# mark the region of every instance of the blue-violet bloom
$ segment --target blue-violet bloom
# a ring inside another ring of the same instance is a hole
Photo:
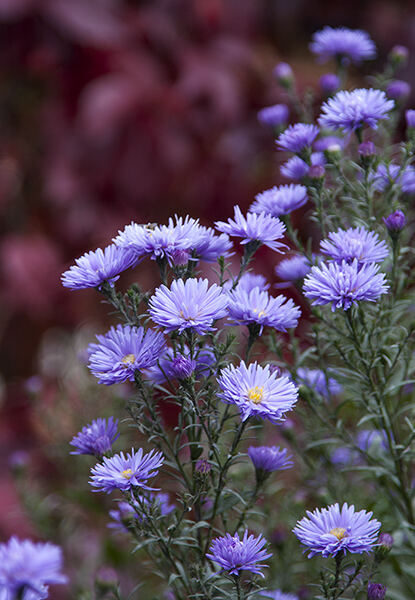
[[[305,256],[299,255],[295,255],[289,258],[281,260],[275,267],[275,271],[278,277],[284,281],[288,281],[293,282],[304,278],[311,270],[311,265],[309,261]]]
[[[76,455],[82,454],[101,455],[111,450],[112,444],[119,436],[118,429],[118,420],[114,420],[111,416],[108,420],[101,418],[94,420],[91,424],[84,426],[80,432],[69,443],[77,449],[70,453]]]
[[[306,148],[310,147],[313,143],[319,132],[319,129],[316,125],[300,123],[291,125],[281,134],[277,140],[277,144],[280,149],[295,153],[299,153]]]
[[[355,30],[344,27],[334,28],[327,26],[321,30],[314,33],[309,49],[323,61],[333,58],[343,59],[355,63],[359,63],[363,60],[375,58],[376,54],[376,48],[374,43],[366,32],[361,30]]]
[[[257,116],[258,120],[261,124],[266,125],[272,127],[277,127],[283,124],[287,123],[289,116],[289,107],[285,104],[275,104],[275,105],[263,108],[259,111]]]
[[[222,570],[229,572],[232,575],[239,575],[240,571],[246,570],[253,574],[257,574],[264,577],[261,569],[268,567],[262,562],[271,557],[273,553],[268,553],[264,547],[266,543],[265,539],[261,534],[257,537],[249,534],[247,529],[241,540],[237,532],[233,537],[228,533],[221,537],[215,538],[212,543],[206,556],[220,566]]]
[[[250,207],[249,211],[260,214],[264,212],[274,217],[288,214],[304,205],[308,199],[306,186],[301,185],[290,184],[288,185],[275,186],[255,196],[255,201]]]
[[[377,121],[388,118],[388,112],[394,108],[394,100],[388,100],[383,91],[375,89],[361,89],[350,91],[340,91],[333,97],[327,100],[322,106],[322,113],[318,120],[321,127],[325,127],[335,129],[341,129],[345,132],[350,132],[361,128],[365,125],[376,130],[379,122]]]
[[[269,472],[288,469],[293,466],[292,456],[288,454],[288,450],[285,448],[281,449],[275,446],[264,446],[258,447],[250,446],[247,451],[248,455],[256,469]]]
[[[299,367],[297,370],[297,374],[296,379],[298,384],[307,386],[314,390],[323,397],[327,398],[331,395],[339,394],[342,390],[342,387],[334,378],[330,377],[326,378],[325,373],[319,369],[311,369],[303,367]]]
[[[381,262],[387,257],[389,252],[387,244],[379,238],[378,234],[361,227],[356,228],[340,229],[336,232],[330,232],[327,239],[322,241],[320,247],[322,253],[328,255],[335,261],[340,262],[345,259],[349,263],[356,259],[360,264],[375,262]]]

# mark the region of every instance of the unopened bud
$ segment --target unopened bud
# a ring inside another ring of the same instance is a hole
[[[367,600],[384,600],[386,593],[386,587],[381,584],[377,583],[369,583],[367,589]]]
[[[387,217],[382,219],[384,222],[387,228],[390,233],[398,233],[402,231],[406,224],[406,218],[404,214],[401,210],[397,210],[392,213]],[[386,536],[389,534],[382,534]]]
[[[403,66],[407,63],[409,55],[409,51],[407,47],[401,45],[397,45],[392,48],[389,54],[389,58],[390,62],[397,66]]]
[[[279,62],[276,66],[273,71],[273,73],[277,80],[280,85],[288,89],[292,86],[294,79],[294,75],[292,69],[290,65],[284,62]]]
[[[410,85],[406,81],[400,80],[394,80],[389,83],[386,89],[386,94],[387,92],[388,97],[397,100],[404,100],[409,96],[411,89]]]
[[[339,78],[336,74],[332,73],[328,73],[321,76],[319,82],[321,90],[328,96],[334,93],[339,89],[341,84]]]
[[[366,142],[361,143],[358,148],[358,153],[363,157],[371,157],[375,155],[376,155],[376,149],[374,143],[370,141],[366,141]]]

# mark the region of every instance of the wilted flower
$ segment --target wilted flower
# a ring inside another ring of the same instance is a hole
[[[320,247],[322,253],[327,255],[337,262],[345,261],[350,262],[356,259],[359,264],[384,261],[389,252],[387,244],[383,241],[379,240],[379,235],[362,227],[355,227],[357,228],[340,229],[336,232],[330,232],[327,239],[322,241]]]
[[[8,542],[0,544],[0,596],[5,600],[19,598],[26,600],[40,600],[48,597],[48,585],[66,583],[66,578],[62,573],[62,552],[60,548],[50,543],[35,543],[29,540],[20,540],[15,537],[11,537]]]
[[[309,261],[305,256],[300,255],[296,255],[289,258],[284,259],[277,264],[275,268],[275,271],[278,277],[284,281],[296,281],[305,277],[305,275],[311,270],[311,265]]]
[[[109,458],[104,458],[102,463],[98,463],[91,471],[90,485],[99,489],[93,491],[103,491],[109,493],[115,489],[119,489],[123,491],[127,491],[134,487],[139,487],[146,490],[152,490],[147,484],[148,479],[157,476],[159,467],[164,463],[164,458],[161,452],[156,452],[153,450],[145,455],[141,448],[136,452],[133,448],[130,454],[119,453]]]
[[[358,30],[354,30],[344,27],[334,28],[327,26],[314,34],[310,46],[310,50],[324,60],[331,58],[346,59],[354,63],[359,63],[363,60],[375,58],[376,54],[376,48],[374,43],[365,31]]]
[[[98,344],[89,344],[89,362],[88,366],[92,373],[99,379],[99,383],[109,385],[134,380],[135,372],[152,367],[157,361],[163,352],[165,347],[164,337],[161,333],[140,327],[124,326],[119,324],[116,328],[112,327],[105,335],[97,335]]]
[[[296,378],[298,384],[304,385],[313,389],[319,394],[324,397],[327,397],[338,394],[342,391],[342,386],[333,378],[325,375],[323,371],[319,369],[311,369],[302,367],[298,367]]]
[[[381,295],[386,293],[389,287],[386,283],[384,274],[379,272],[379,266],[373,263],[365,263],[361,267],[356,259],[350,264],[344,261],[340,264],[336,263],[322,264],[318,266],[313,266],[310,273],[306,276],[303,288],[305,296],[312,300],[314,305],[320,305],[331,304],[333,312],[338,308],[349,309],[351,305],[361,301],[376,301]]]
[[[373,513],[364,511],[355,512],[355,507],[344,503],[341,509],[338,503],[327,508],[317,509],[313,512],[307,511],[307,516],[299,521],[293,531],[302,544],[308,548],[310,558],[319,553],[326,557],[348,552],[353,553],[360,553],[371,551],[376,543],[381,523],[375,519],[371,519]]]
[[[256,469],[267,472],[273,472],[273,471],[289,469],[293,466],[292,456],[288,454],[288,450],[285,448],[281,449],[275,446],[262,446],[258,447],[250,446],[247,451],[248,455]]]
[[[293,300],[281,295],[274,298],[269,295],[267,291],[262,291],[257,287],[253,288],[250,292],[240,289],[238,285],[235,290],[229,293],[228,314],[230,319],[235,322],[246,325],[255,324],[259,324],[261,333],[264,326],[268,326],[281,331],[285,331],[289,328],[297,326],[298,320],[301,314],[301,310],[294,304]]]
[[[283,237],[286,228],[282,221],[267,214],[254,214],[248,212],[246,217],[243,216],[239,206],[234,206],[234,219],[229,218],[227,223],[219,221],[215,223],[217,229],[232,236],[243,238],[240,244],[248,244],[255,241],[259,244],[263,244],[275,251],[282,252],[287,246],[283,243],[276,241]]]
[[[226,403],[234,404],[239,407],[243,421],[252,416],[269,420],[273,423],[277,423],[284,419],[285,413],[292,409],[298,398],[298,391],[295,385],[285,376],[279,377],[277,373],[272,372],[269,365],[262,367],[255,362],[248,366],[242,361],[238,367],[231,365],[222,371],[218,380],[221,391],[217,396]]]
[[[250,212],[259,213],[267,213],[275,217],[288,214],[304,205],[308,199],[306,186],[301,185],[290,184],[286,185],[276,186],[255,196],[255,201],[250,208]]]
[[[63,286],[73,289],[100,288],[104,282],[108,282],[112,287],[119,278],[120,273],[137,263],[137,259],[133,252],[113,245],[110,245],[103,250],[100,248],[94,251],[86,253],[81,257],[75,260],[75,264],[62,274],[61,280]]]
[[[263,108],[259,111],[257,116],[260,123],[269,126],[273,127],[277,127],[287,122],[289,117],[289,107],[285,104],[275,104],[275,105]]]
[[[335,129],[341,129],[346,132],[354,131],[366,125],[371,128],[377,129],[378,121],[389,117],[387,113],[394,108],[394,101],[387,99],[383,91],[375,89],[356,89],[352,91],[340,91],[333,97],[327,100],[322,106],[322,113],[318,120],[321,127],[325,127]]]
[[[149,314],[154,322],[169,331],[177,330],[180,334],[187,329],[192,329],[201,335],[213,329],[213,322],[225,316],[228,300],[227,296],[218,285],[213,284],[209,287],[208,279],[199,279],[191,278],[184,281],[180,279],[173,281],[170,288],[164,285],[158,287],[149,302]]]
[[[299,153],[306,148],[310,147],[319,133],[319,129],[316,125],[300,123],[291,125],[281,134],[277,140],[277,144],[280,149],[297,153]]]
[[[248,530],[246,530],[241,540],[237,532],[233,537],[228,533],[224,536],[214,539],[206,556],[210,559],[218,564],[223,570],[228,572],[233,575],[239,575],[240,571],[244,570],[249,571],[253,574],[257,574],[263,577],[262,569],[268,566],[261,562],[272,556],[272,553],[268,553],[264,547],[266,543],[265,539],[261,534],[257,537],[248,534]]]
[[[114,420],[112,416],[108,420],[101,418],[95,420],[90,424],[84,427],[69,443],[77,449],[70,453],[76,455],[81,454],[101,455],[111,450],[112,444],[119,436],[117,429],[118,425],[118,420]]]

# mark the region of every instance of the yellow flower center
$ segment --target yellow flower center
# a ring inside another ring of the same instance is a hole
[[[248,391],[248,399],[254,403],[256,404],[260,403],[263,399],[264,389],[263,387],[255,386]]]
[[[131,478],[133,474],[132,469],[127,469],[121,472],[121,476],[126,479],[130,479]]]
[[[346,529],[340,527],[336,527],[336,528],[331,529],[329,533],[332,535],[334,535],[339,541],[346,537],[347,537],[347,533]]]
[[[136,358],[134,354],[129,354],[125,356],[124,356],[121,361],[125,366],[129,366],[127,365],[132,364],[135,362]]]

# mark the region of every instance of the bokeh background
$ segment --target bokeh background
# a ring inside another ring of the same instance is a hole
[[[106,311],[93,291],[71,293],[61,287],[58,276],[78,255],[108,243],[119,228],[130,222],[165,222],[171,214],[192,215],[208,225],[216,218],[228,218],[235,203],[246,209],[256,193],[280,182],[272,133],[257,122],[258,109],[287,99],[272,77],[272,68],[280,59],[292,64],[300,91],[314,85],[331,66],[317,65],[307,49],[311,34],[325,25],[367,29],[379,48],[379,64],[395,43],[407,46],[412,54],[402,77],[415,84],[415,3],[392,0],[355,1],[253,0],[0,0],[0,289],[1,373],[0,428],[0,540],[13,534],[47,536],[60,528],[62,537],[84,518],[73,507],[89,501],[67,488],[72,466],[61,462],[68,452],[68,442],[79,427],[114,401],[113,396],[90,381],[83,365],[83,349],[95,330],[104,329]],[[74,564],[88,554],[92,562],[83,568],[88,578],[99,561],[96,541],[80,529],[69,553]],[[264,255],[261,271],[274,280],[272,257]],[[152,284],[152,264],[140,271],[141,282]],[[365,69],[354,77],[363,82]],[[113,547],[108,552],[117,561]]]

